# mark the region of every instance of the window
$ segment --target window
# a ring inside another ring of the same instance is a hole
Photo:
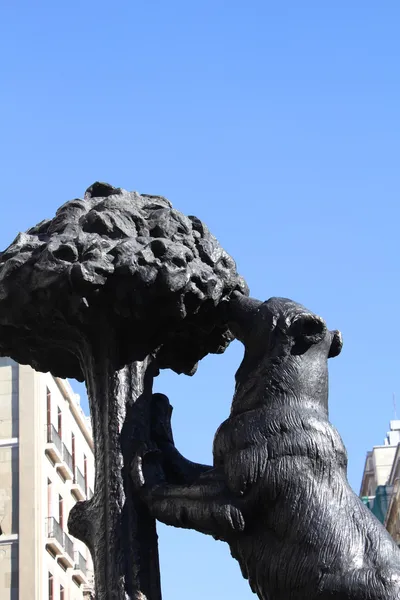
[[[48,600],[54,600],[54,585],[53,576],[49,571],[48,573]]]
[[[75,436],[73,432],[71,435],[71,446],[72,460],[73,474],[75,478],[75,468],[76,464],[75,451]]]
[[[61,584],[60,586],[60,600],[65,600],[64,592],[64,588]]]
[[[62,529],[64,529],[64,518],[63,503],[63,499],[61,495],[59,495],[59,500],[58,504],[59,508],[59,523]]]
[[[47,511],[47,516],[50,518],[52,515],[52,483],[50,479],[47,479],[47,504],[48,502]]]
[[[87,496],[88,490],[88,481],[87,464],[87,458],[84,454],[84,472],[85,488],[85,492]]]
[[[51,394],[50,390],[46,387],[46,392],[47,396],[46,405],[47,415],[46,417],[48,442],[51,441],[51,437],[50,439],[51,433],[50,429],[51,423]]]
[[[51,393],[49,389],[47,388],[46,387],[47,405],[47,424],[51,424]]]
[[[58,407],[57,417],[58,421],[58,433],[61,440],[62,438],[62,413],[60,408]]]

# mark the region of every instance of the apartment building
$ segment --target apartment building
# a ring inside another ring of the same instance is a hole
[[[386,528],[394,539],[398,546],[400,546],[400,442],[397,447],[388,481],[391,491],[391,495],[389,501],[385,517],[384,524]]]
[[[374,446],[372,450],[367,452],[361,485],[360,496],[364,502],[381,522],[386,525],[389,508],[393,500],[394,486],[394,479],[400,467],[398,461],[400,457],[399,449],[400,437],[400,420],[392,420],[390,423],[390,429],[382,445]]]
[[[90,555],[85,545],[68,534],[67,525],[69,511],[76,502],[92,497],[94,484],[94,469],[93,446],[90,424],[79,404],[79,397],[73,393],[68,381],[37,372],[27,366],[22,366],[10,359],[0,357],[0,600],[81,600],[91,597],[93,572]]]

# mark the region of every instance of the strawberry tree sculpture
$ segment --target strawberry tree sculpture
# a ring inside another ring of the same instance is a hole
[[[163,197],[138,194],[96,182],[87,190],[83,199],[75,199],[61,206],[53,219],[43,221],[18,237],[0,256],[0,353],[41,371],[86,382],[95,447],[95,490],[92,498],[76,504],[69,517],[69,532],[87,544],[93,557],[97,600],[160,600],[160,589],[155,522],[140,499],[135,496],[129,476],[129,466],[138,445],[150,440],[152,379],[160,369],[169,368],[178,373],[193,374],[199,360],[209,353],[222,353],[233,337],[222,320],[220,308],[235,291],[247,295],[247,285],[237,273],[235,263],[199,219],[182,215]]]

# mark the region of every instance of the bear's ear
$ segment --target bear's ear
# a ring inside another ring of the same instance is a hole
[[[296,353],[301,353],[306,351],[310,346],[319,342],[323,339],[326,333],[326,326],[323,320],[319,317],[310,313],[302,313],[294,318],[289,327],[288,333],[294,337],[294,349]]]
[[[328,357],[329,358],[335,357],[339,355],[342,349],[343,345],[343,341],[342,336],[340,331],[336,330],[331,332],[332,336],[332,339]]]
[[[322,340],[326,332],[326,326],[322,318],[319,317],[310,313],[302,313],[294,318],[289,328],[289,333],[295,337],[317,337]]]

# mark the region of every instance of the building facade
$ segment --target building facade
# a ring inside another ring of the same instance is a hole
[[[390,423],[390,430],[387,434],[383,445],[375,446],[372,450],[367,453],[361,485],[360,496],[364,502],[391,533],[395,540],[400,542],[400,532],[394,536],[395,527],[394,523],[398,523],[398,515],[399,499],[395,500],[399,495],[397,483],[400,471],[400,420],[392,420]]]
[[[82,600],[91,596],[93,571],[90,555],[85,545],[68,535],[67,524],[69,511],[76,502],[92,497],[94,484],[94,469],[93,446],[90,425],[79,404],[79,398],[72,390],[67,381],[37,372],[27,366],[21,366],[10,359],[0,358],[0,599],[6,600]]]
[[[384,522],[385,526],[399,547],[400,545],[400,469],[400,442],[397,447],[388,481],[391,489],[391,494]]]

